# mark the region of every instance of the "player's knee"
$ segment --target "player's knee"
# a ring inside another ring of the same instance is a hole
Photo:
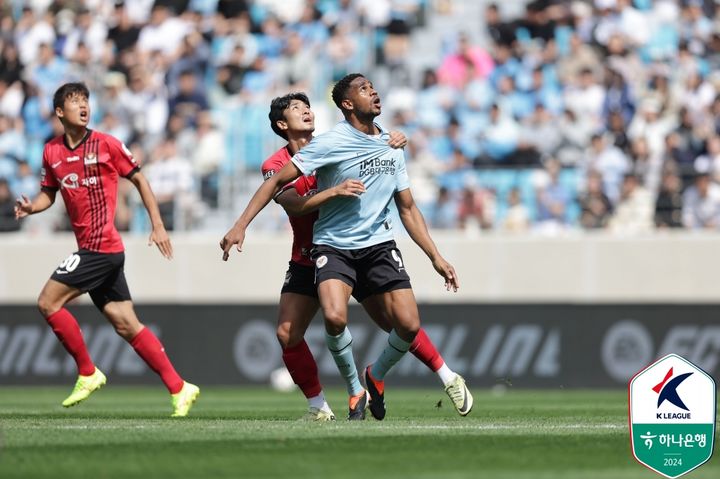
[[[116,318],[111,321],[114,329],[117,334],[127,341],[131,341],[141,330],[142,326],[139,322],[125,319],[126,318]]]
[[[284,324],[278,326],[276,333],[277,338],[280,345],[283,349],[291,346],[290,341],[291,337],[290,328]]]
[[[327,333],[331,335],[337,335],[341,334],[346,327],[347,323],[347,316],[338,312],[326,312],[324,316],[325,316],[325,325]]]
[[[48,297],[47,295],[41,294],[38,298],[37,302],[37,306],[41,314],[46,318],[58,311],[62,308],[62,304]]]
[[[419,320],[408,320],[402,322],[395,328],[399,336],[405,341],[412,342],[419,331],[421,326]]]

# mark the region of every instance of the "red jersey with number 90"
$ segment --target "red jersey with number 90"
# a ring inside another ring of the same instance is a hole
[[[74,231],[79,249],[103,253],[114,253],[123,252],[124,248],[121,238],[114,225],[118,180],[120,176],[128,178],[140,169],[131,153],[124,144],[112,136],[88,129],[86,136],[75,148],[71,148],[66,144],[64,135],[55,138],[46,144],[44,149],[41,173],[41,188],[49,190],[60,190]]]
[[[310,259],[310,252],[312,248],[313,227],[314,223],[318,217],[318,211],[302,216],[290,216],[289,219],[293,233],[292,261],[307,266],[313,266],[314,264]],[[262,165],[262,170],[263,178],[266,180],[282,169],[290,160],[292,156],[286,147],[283,147],[267,159]],[[315,176],[301,176],[294,181],[283,186],[278,195],[281,194],[289,188],[294,188],[300,196],[308,196],[317,193],[317,185]]]

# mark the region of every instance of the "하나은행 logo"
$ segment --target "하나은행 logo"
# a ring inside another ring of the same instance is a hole
[[[675,478],[687,473],[708,461],[712,454],[714,443],[716,416],[716,389],[714,379],[700,368],[684,358],[674,354],[669,354],[637,373],[629,382],[629,416],[632,451],[637,461],[656,472],[668,478]]]

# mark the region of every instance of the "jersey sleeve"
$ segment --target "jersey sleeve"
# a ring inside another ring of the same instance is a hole
[[[396,191],[399,192],[409,188],[410,187],[408,174],[407,173],[405,159],[404,151],[400,150],[398,152],[398,166],[396,176]]]
[[[274,155],[273,156],[264,161],[261,166],[261,172],[263,176],[263,181],[267,180],[273,176],[281,170],[283,166],[282,160]]]
[[[110,154],[110,160],[118,172],[121,177],[129,178],[141,168],[126,145],[119,140],[109,135],[106,138]]]
[[[304,176],[311,176],[315,171],[321,167],[335,163],[339,160],[333,158],[332,152],[337,143],[335,135],[331,132],[314,138],[313,140],[294,155],[291,160],[301,172]]]
[[[263,180],[266,181],[280,171],[284,165],[282,159],[276,156],[272,156],[263,162],[261,166],[261,171],[263,176]],[[274,195],[273,199],[276,201],[279,196],[283,193],[289,189],[293,188],[294,181],[284,185],[283,185],[278,192]]]
[[[59,185],[57,179],[54,174],[53,170],[50,166],[49,155],[49,147],[46,145],[43,151],[42,162],[40,173],[40,183],[41,189],[53,190],[54,191],[59,189]]]

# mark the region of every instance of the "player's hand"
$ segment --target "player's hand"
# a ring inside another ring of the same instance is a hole
[[[349,179],[338,185],[334,187],[336,196],[341,196],[346,197],[351,196],[358,197],[365,192],[365,187],[363,181],[353,179]]]
[[[396,149],[401,149],[405,147],[408,143],[408,139],[402,132],[393,130],[389,132],[389,137],[388,144],[391,148]]]
[[[229,230],[220,242],[220,247],[223,251],[223,261],[227,261],[229,257],[229,253],[233,245],[237,245],[237,251],[240,252],[242,251],[242,245],[244,240],[245,234],[245,229],[235,226]]]
[[[17,199],[14,207],[15,219],[18,220],[31,214],[32,214],[32,204],[30,200],[23,194],[22,197]]]
[[[431,263],[435,269],[440,275],[444,277],[445,281],[445,286],[447,291],[453,290],[453,292],[457,292],[459,288],[459,280],[453,266],[441,257],[439,257]]]
[[[149,237],[148,242],[148,246],[156,245],[163,256],[168,259],[172,259],[173,251],[172,245],[168,234],[163,225],[158,227],[154,228]]]

